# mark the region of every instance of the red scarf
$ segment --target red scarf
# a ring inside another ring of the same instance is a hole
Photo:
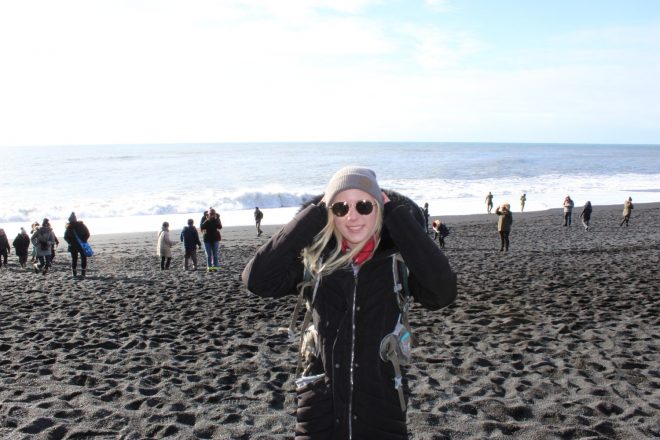
[[[371,237],[365,244],[358,254],[355,255],[353,259],[353,264],[360,265],[370,258],[374,251],[376,245],[376,241],[375,237]],[[342,240],[342,252],[346,253],[349,249],[346,240]]]

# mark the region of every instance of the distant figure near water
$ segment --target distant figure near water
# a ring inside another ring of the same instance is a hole
[[[499,216],[498,223],[498,231],[500,235],[501,241],[501,245],[500,252],[509,250],[509,237],[511,229],[512,223],[512,214],[510,210],[510,204],[504,203],[496,209],[495,213]]]
[[[174,246],[174,242],[170,239],[169,228],[169,222],[163,222],[161,230],[158,235],[157,244],[156,254],[161,257],[160,266],[161,270],[169,270],[172,258],[172,252],[171,248]]]
[[[261,229],[260,225],[263,218],[263,212],[258,208],[260,207],[255,207],[254,215],[256,230],[257,228],[257,237],[261,236],[263,232]]]
[[[620,224],[620,228],[625,223],[626,227],[627,227],[629,226],[629,222],[633,208],[634,208],[631,197],[629,197],[624,203],[623,215],[623,219]]]
[[[572,222],[572,212],[574,205],[574,203],[572,199],[567,195],[564,200],[563,205],[564,218],[564,222],[563,226],[567,226],[570,227]]]
[[[197,249],[202,247],[197,230],[194,225],[194,219],[188,219],[187,226],[182,229],[180,236],[180,241],[183,242],[184,248],[184,270],[189,270],[192,268],[193,271],[197,269],[198,260],[197,259]]]
[[[83,222],[78,220],[74,212],[72,212],[69,218],[69,222],[66,227],[64,237],[69,246],[68,248],[71,255],[72,274],[74,278],[77,277],[77,265],[78,255],[80,255],[81,267],[81,277],[85,279],[87,266],[87,257],[82,247],[81,242],[88,242],[90,235],[89,230]]]
[[[15,248],[15,252],[19,260],[20,268],[26,268],[26,265],[28,256],[28,252],[30,245],[30,238],[25,229],[21,227],[19,234],[15,238],[13,242],[13,247]]]
[[[527,194],[523,193],[520,198],[520,199],[521,212],[523,212],[525,207],[526,199],[526,195]]]
[[[586,231],[588,231],[590,227],[590,220],[592,212],[592,206],[590,201],[587,201],[584,206],[580,216],[581,219]]]
[[[219,243],[221,240],[220,230],[222,229],[222,225],[219,214],[212,208],[210,208],[207,215],[206,214],[200,226],[203,233],[203,238],[207,259],[207,272],[217,271],[219,267]]]
[[[11,249],[8,238],[4,230],[5,229],[0,229],[0,268],[4,264],[6,267],[7,265],[8,254],[11,252]]]
[[[36,251],[36,256],[39,262],[33,265],[35,273],[41,272],[44,276],[46,274],[51,266],[52,260],[52,250],[55,244],[56,239],[48,218],[44,218],[42,222],[41,227],[37,227],[31,237],[31,241],[35,247]]]
[[[485,199],[485,200],[487,207],[487,212],[490,214],[493,207],[493,196],[491,192],[489,192]]]
[[[428,203],[424,203],[424,206],[422,210],[425,221],[425,230],[428,234],[429,231],[428,230],[429,210],[429,205]]]

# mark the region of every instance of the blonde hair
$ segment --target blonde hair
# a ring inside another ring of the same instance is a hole
[[[349,264],[356,255],[361,251],[364,246],[372,237],[376,238],[376,248],[379,244],[383,223],[382,207],[376,202],[377,211],[377,215],[374,233],[345,253],[342,253],[342,236],[338,231],[335,224],[335,217],[331,210],[328,210],[328,215],[326,225],[314,238],[311,245],[302,250],[303,264],[307,268],[314,278],[331,274],[338,269],[344,267]],[[335,242],[335,246],[326,257],[322,255],[334,236]]]

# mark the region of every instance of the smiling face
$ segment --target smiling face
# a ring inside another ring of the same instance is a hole
[[[348,189],[337,194],[332,201],[330,206],[334,203],[346,202],[349,206],[348,212],[345,216],[341,217],[334,215],[334,222],[337,230],[351,248],[361,243],[373,235],[374,235],[377,223],[378,207],[375,200],[366,192],[356,189]],[[356,203],[364,200],[369,201],[374,204],[374,208],[369,215],[362,215],[358,213],[355,207]]]

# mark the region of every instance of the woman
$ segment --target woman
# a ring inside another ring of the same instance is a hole
[[[392,363],[382,360],[380,350],[381,341],[401,323],[401,310],[394,291],[393,256],[400,253],[409,270],[408,285],[413,298],[428,309],[435,310],[450,304],[456,296],[456,277],[442,252],[426,233],[420,209],[396,193],[385,194],[380,190],[374,171],[357,167],[345,167],[332,177],[320,202],[306,207],[288,224],[259,249],[242,273],[243,281],[251,292],[264,297],[276,297],[295,293],[297,285],[303,281],[304,268],[312,274],[311,284],[316,285],[311,305],[318,352],[306,370],[306,377],[298,380],[296,439],[407,439],[405,403],[400,401],[400,379]]]
[[[563,202],[564,222],[563,226],[567,226],[570,227],[572,222],[572,211],[574,207],[574,203],[572,199],[567,195],[564,200]]]
[[[19,263],[21,268],[25,268],[27,262],[28,252],[30,245],[30,238],[24,228],[21,227],[19,234],[14,238],[13,245],[15,249],[15,252],[19,259]]]
[[[11,252],[11,247],[9,243],[9,240],[4,230],[0,228],[0,268],[3,264],[3,262],[6,267],[7,265],[8,254]]]
[[[580,216],[581,219],[586,231],[588,231],[590,226],[590,219],[592,212],[592,206],[590,202],[591,201],[587,201],[584,206]]]
[[[203,238],[207,259],[207,272],[217,271],[219,266],[219,243],[221,240],[220,230],[222,229],[222,225],[219,214],[212,208],[210,208],[207,215],[205,215],[200,226],[203,233]]]
[[[495,213],[499,216],[498,223],[498,231],[500,235],[501,241],[501,247],[500,252],[509,250],[509,235],[511,230],[512,220],[512,214],[510,210],[510,204],[506,203],[497,208]]]
[[[45,275],[51,266],[52,262],[52,251],[56,240],[55,235],[49,223],[49,219],[44,218],[41,227],[37,227],[32,235],[31,240],[36,250],[36,256],[39,262],[33,265],[35,273],[41,272]]]
[[[169,229],[169,223],[165,221],[162,225],[162,228],[158,235],[156,254],[161,257],[161,262],[160,264],[161,270],[169,270],[172,257],[172,253],[171,249],[174,245],[174,242],[170,240]]]
[[[623,215],[623,219],[620,224],[620,228],[624,223],[628,228],[629,224],[629,220],[631,216],[632,211],[634,208],[631,197],[630,197],[624,202]]]
[[[90,234],[88,229],[82,221],[78,221],[74,212],[72,212],[68,220],[69,222],[66,226],[64,237],[68,244],[68,249],[71,255],[72,272],[73,278],[77,277],[77,266],[78,256],[80,256],[81,266],[81,277],[86,278],[87,257],[80,242],[86,242],[89,240]]]

